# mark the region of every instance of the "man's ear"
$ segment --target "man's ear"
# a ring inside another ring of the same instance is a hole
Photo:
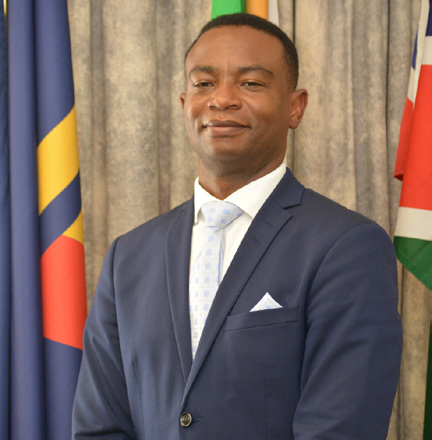
[[[293,92],[291,96],[291,108],[289,128],[293,129],[297,128],[300,123],[302,119],[307,105],[308,99],[308,91],[304,89],[300,89]]]
[[[186,95],[185,93],[181,93],[180,95],[180,99],[182,107],[183,110],[184,108],[185,103]]]

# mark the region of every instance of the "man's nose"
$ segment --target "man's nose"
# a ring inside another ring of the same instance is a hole
[[[227,83],[223,83],[216,86],[212,93],[208,104],[210,108],[220,110],[233,109],[241,107],[241,101],[239,95],[239,90],[235,84]]]

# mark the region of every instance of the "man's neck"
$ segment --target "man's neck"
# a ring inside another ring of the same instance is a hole
[[[201,166],[199,169],[198,179],[201,186],[209,193],[218,199],[223,200],[236,191],[243,187],[275,170],[279,165],[265,168],[254,174],[222,175],[215,175],[211,173],[207,173]]]

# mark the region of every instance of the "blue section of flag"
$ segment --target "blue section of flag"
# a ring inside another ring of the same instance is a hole
[[[426,36],[432,36],[432,14],[431,1],[429,1],[429,7],[428,22],[426,32]]]
[[[8,438],[9,396],[9,361],[10,309],[10,205],[9,182],[9,163],[8,144],[7,123],[8,119],[7,114],[7,57],[6,42],[5,19],[3,9],[4,8],[0,7],[0,237],[1,235],[0,244],[0,432],[3,438]]]
[[[41,255],[45,252],[48,247],[76,220],[81,210],[80,185],[80,175],[78,173],[70,184],[47,206],[40,216],[40,231]]]
[[[82,351],[76,348],[65,345],[45,338],[44,345],[46,356],[52,361],[47,363],[46,374],[50,379],[47,383],[46,388],[47,414],[47,439],[56,440],[70,439],[71,435],[71,420],[73,400],[75,393],[77,378],[77,371],[79,371],[82,355]]]
[[[416,66],[416,64],[417,49],[418,41],[418,34],[417,32],[414,44],[413,54],[411,62],[411,66],[414,70]]]
[[[71,55],[68,18],[67,13],[67,3],[63,0],[46,0],[35,2],[35,21],[37,25],[35,30],[36,42],[36,84],[38,96],[37,107],[38,116],[37,139],[38,143],[71,111],[74,101]]]
[[[33,0],[16,0],[9,3],[8,17],[9,69],[10,172],[12,264],[11,321],[10,437],[16,440],[32,439],[39,440],[47,440],[45,426],[44,366],[43,352],[40,280],[37,177],[35,134],[36,133],[34,47]]]

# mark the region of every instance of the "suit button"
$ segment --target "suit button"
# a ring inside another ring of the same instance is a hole
[[[182,414],[180,418],[180,425],[183,427],[188,427],[192,422],[192,416],[190,413],[186,412]]]

